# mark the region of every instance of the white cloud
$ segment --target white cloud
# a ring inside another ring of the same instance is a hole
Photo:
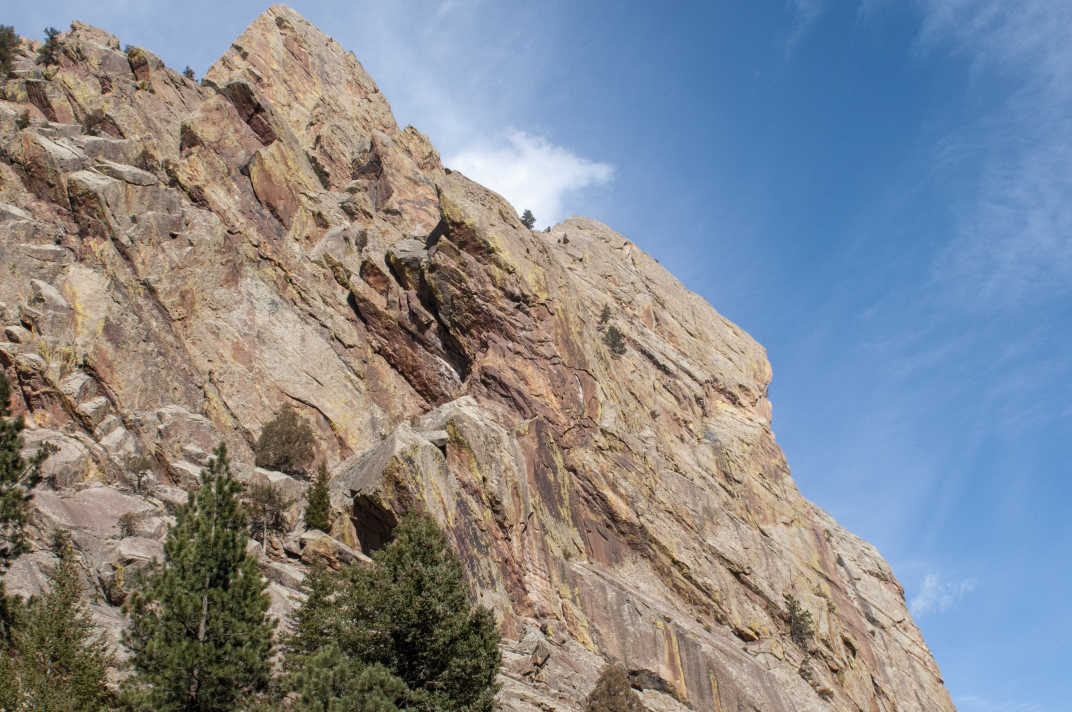
[[[826,9],[826,0],[787,0],[787,4],[794,15],[793,24],[786,45],[786,55],[792,54],[810,29]]]
[[[970,161],[979,161],[977,180],[970,190],[958,193],[954,210],[957,234],[935,265],[936,277],[950,285],[961,302],[983,308],[1013,306],[1065,296],[1072,288],[1072,170],[1072,85],[1072,45],[1066,34],[1072,23],[1072,4],[1064,0],[1023,0],[1014,4],[999,0],[920,0],[924,15],[918,44],[924,53],[945,49],[971,62],[976,92],[998,92],[997,107],[948,140],[947,148]]]
[[[972,578],[964,579],[958,582],[950,583],[943,581],[941,575],[936,573],[930,573],[925,576],[919,592],[910,600],[909,609],[913,616],[918,617],[933,612],[945,612],[968,594],[975,590],[978,582]]]
[[[610,181],[613,167],[581,155],[556,137],[553,125],[537,136],[528,126],[529,117],[541,115],[537,107],[549,74],[557,71],[555,47],[562,29],[559,15],[551,7],[518,5],[502,12],[488,12],[484,0],[421,0],[410,3],[375,3],[363,0],[353,7],[346,36],[336,38],[353,49],[391,103],[400,126],[410,123],[427,134],[444,158],[444,164],[500,193],[519,210],[531,209],[542,226],[573,213],[592,214],[592,204],[578,191]]]
[[[613,166],[584,158],[563,147],[555,145],[544,138],[516,130],[509,130],[503,139],[492,143],[480,142],[446,158],[444,164],[463,173],[468,177],[500,193],[519,211],[530,208],[537,218],[539,225],[548,225],[564,218],[568,196],[571,192],[606,183],[612,179],[614,172]]]

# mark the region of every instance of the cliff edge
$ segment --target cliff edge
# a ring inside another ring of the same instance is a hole
[[[261,555],[277,616],[293,608],[305,564],[317,555],[344,562],[384,544],[400,511],[425,509],[439,521],[464,563],[474,591],[499,614],[504,637],[503,708],[520,711],[579,709],[605,660],[620,660],[651,710],[931,712],[954,709],[936,665],[906,607],[903,590],[878,552],[801,496],[770,430],[769,367],[763,348],[621,235],[596,221],[574,217],[542,233],[526,229],[503,198],[446,167],[423,133],[397,126],[388,103],[354,56],[284,5],[259,16],[198,83],[170,70],[153,54],[79,22],[62,35],[58,67],[34,65],[26,39],[0,100],[0,365],[16,387],[15,409],[28,417],[27,445],[56,445],[33,501],[34,549],[8,573],[8,590],[29,594],[40,588],[51,528],[71,529],[89,582],[98,593],[96,620],[117,636],[127,573],[158,555],[165,526],[217,441],[226,442],[241,478],[272,481],[291,498],[287,533],[271,537]],[[254,467],[252,447],[263,425],[286,403],[312,422],[332,478],[332,537],[302,531],[299,501],[308,482]],[[793,596],[814,617],[814,637],[795,642],[786,597]],[[604,338],[612,327],[621,333],[625,353],[614,353]]]

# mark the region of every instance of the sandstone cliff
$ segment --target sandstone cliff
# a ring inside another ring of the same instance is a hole
[[[164,66],[155,55],[78,22],[63,36],[59,67],[34,66],[26,40],[0,100],[0,365],[17,387],[16,408],[28,415],[30,446],[46,441],[58,446],[32,504],[37,550],[17,561],[8,587],[28,594],[40,586],[49,529],[70,528],[96,595],[93,613],[115,636],[128,572],[158,554],[171,507],[182,500],[215,442],[226,441],[242,477],[271,480],[297,502],[308,483],[253,467],[252,443],[280,405],[291,404],[313,423],[333,480],[333,538],[301,531],[299,502],[287,512],[292,531],[271,541],[262,556],[277,615],[293,607],[305,563],[316,556],[352,561],[388,538],[397,512],[420,507],[436,516],[463,558],[474,590],[500,614],[504,636],[504,709],[577,710],[606,659],[621,660],[651,709],[905,712],[954,709],[935,663],[906,608],[903,591],[880,554],[799,495],[770,429],[769,365],[760,346],[623,237],[596,221],[574,218],[541,233],[525,229],[503,198],[443,166],[428,139],[412,127],[398,129],[388,103],[354,57],[291,10],[277,4],[256,20],[197,84]],[[815,618],[815,637],[801,647],[790,636],[785,595],[794,595]],[[624,333],[627,352],[613,355],[602,339],[610,325]]]

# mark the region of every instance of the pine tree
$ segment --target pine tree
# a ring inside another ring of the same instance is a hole
[[[520,219],[520,220],[525,227],[529,229],[533,229],[535,224],[536,220],[531,210],[525,209]]]
[[[45,28],[44,32],[46,39],[39,52],[37,61],[46,65],[59,64],[59,53],[61,49],[59,39],[60,32],[56,27],[50,27]]]
[[[806,647],[814,632],[813,618],[811,613],[802,607],[795,597],[790,594],[784,594],[790,625],[791,639],[802,648]]]
[[[292,681],[308,680],[313,667],[320,669],[319,675],[328,675],[331,657],[316,657],[329,642],[338,645],[342,657],[364,668],[380,665],[406,685],[405,708],[415,710],[491,712],[497,687],[495,680],[501,662],[498,630],[490,610],[472,605],[461,566],[434,521],[424,516],[406,515],[395,530],[395,539],[387,546],[373,554],[373,567],[353,565],[335,573],[323,572],[310,580],[308,598],[296,615],[296,629],[288,647],[288,664]]]
[[[8,710],[43,712],[99,712],[110,707],[112,695],[107,685],[107,669],[115,663],[105,638],[99,634],[81,602],[82,588],[75,551],[66,532],[57,535],[54,547],[60,564],[49,574],[49,592],[16,606],[15,623],[12,627],[8,671],[12,685],[5,700],[0,693],[0,706]]]
[[[133,652],[132,663],[140,677],[135,684],[150,708],[164,712],[223,712],[236,709],[244,695],[264,689],[269,681],[272,623],[267,616],[268,598],[254,558],[246,553],[247,521],[238,501],[240,486],[231,476],[225,448],[221,443],[201,477],[201,487],[176,514],[176,522],[166,535],[163,563],[151,570],[144,591],[133,594],[127,608],[133,621],[124,639]]]
[[[18,38],[13,27],[14,26],[0,25],[0,79],[5,79],[10,73],[12,69],[12,61],[15,50],[18,45]]]
[[[310,424],[289,406],[284,406],[272,420],[265,424],[254,448],[256,466],[295,475],[305,475],[307,466],[313,461],[315,454],[315,437]]]
[[[269,533],[279,533],[287,530],[283,512],[292,502],[285,501],[280,491],[269,483],[261,484],[257,483],[250,487],[246,498],[248,502],[252,538],[262,543],[262,552],[266,546]]]
[[[46,447],[41,448],[31,460],[27,461],[20,456],[24,444],[21,434],[25,426],[21,416],[9,420],[10,387],[6,377],[0,372],[0,574],[12,560],[21,554],[24,548],[23,528],[26,518],[26,511],[31,489],[40,481],[40,467],[50,450]]]
[[[632,689],[626,672],[621,666],[614,664],[607,664],[602,671],[595,686],[587,698],[584,712],[648,712],[646,708]]]
[[[598,323],[598,327],[601,331],[605,327],[611,318],[611,311],[609,305],[604,305],[601,312]]]
[[[339,625],[338,613],[332,602],[338,591],[341,581],[339,576],[330,570],[322,563],[318,562],[312,566],[303,583],[302,588],[306,596],[304,603],[297,609],[292,618],[292,631],[286,639],[286,654],[291,663],[299,662],[305,658],[312,655],[326,642],[332,639]]]
[[[293,689],[297,696],[293,712],[397,712],[404,707],[409,691],[405,683],[381,664],[366,665],[345,655],[336,643],[330,642],[318,649],[293,677]]]
[[[612,325],[606,328],[603,338],[604,344],[610,349],[613,355],[618,356],[625,354],[627,349],[622,332],[616,326]]]
[[[21,416],[9,420],[10,387],[6,377],[0,372],[0,641],[6,638],[12,622],[14,602],[10,601],[6,594],[2,577],[11,561],[22,553],[25,547],[23,529],[32,488],[40,481],[40,467],[51,450],[46,446],[42,447],[28,462],[20,455],[24,444],[21,433],[25,426]]]
[[[318,470],[317,478],[307,492],[307,505],[305,513],[305,524],[308,529],[316,529],[326,532],[330,530],[330,503],[328,485],[329,480],[325,465],[321,463]]]

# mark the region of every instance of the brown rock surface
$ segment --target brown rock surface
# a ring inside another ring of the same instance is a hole
[[[37,591],[50,528],[70,528],[103,597],[114,604],[123,597],[121,572],[154,556],[168,518],[217,441],[226,442],[241,478],[274,483],[298,498],[306,483],[253,468],[252,447],[263,424],[286,403],[309,420],[332,473],[332,534],[303,531],[298,509],[287,515],[294,528],[264,548],[276,614],[292,609],[296,583],[311,560],[345,564],[383,545],[402,511],[424,509],[439,519],[464,562],[475,593],[499,613],[504,634],[503,707],[512,710],[577,710],[609,658],[622,662],[650,709],[912,712],[954,709],[937,667],[907,610],[902,589],[879,554],[799,495],[770,429],[769,365],[761,347],[622,236],[596,221],[574,217],[542,233],[525,229],[504,199],[443,166],[428,139],[412,128],[398,129],[387,102],[354,57],[291,10],[278,4],[259,17],[196,85],[141,48],[120,53],[117,38],[79,23],[62,36],[61,67],[44,74],[22,55],[0,101],[0,365],[17,388],[15,408],[28,416],[30,443],[53,442],[59,449],[34,500],[35,549],[11,569],[15,591]],[[803,649],[790,638],[785,594],[792,594],[815,617],[815,637]],[[615,356],[602,341],[610,325],[622,330],[627,351]],[[114,635],[123,618],[102,603],[97,617]],[[118,518],[136,516],[135,531],[120,532]],[[32,122],[20,130],[15,120],[25,110]]]

